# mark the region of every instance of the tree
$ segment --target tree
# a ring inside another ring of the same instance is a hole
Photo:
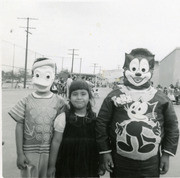
[[[2,71],[2,80],[4,81],[13,79],[12,78],[12,71],[6,71],[8,72]]]
[[[25,70],[23,69],[19,69],[18,74],[17,72],[16,77],[19,81],[23,81],[24,79],[25,74]],[[26,74],[26,79],[30,79],[31,77],[31,76],[28,71]]]

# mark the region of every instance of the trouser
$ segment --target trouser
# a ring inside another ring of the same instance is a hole
[[[113,173],[110,174],[111,177],[122,178],[141,178],[154,177],[158,178],[160,174],[159,169],[159,165],[160,159],[159,155],[153,156],[153,157],[143,161],[139,160],[135,160],[124,157],[116,153],[112,153],[114,164]]]
[[[26,156],[29,162],[29,163],[25,169],[23,170],[21,170],[21,176],[24,178],[43,178],[47,177],[47,170],[48,166],[49,154],[45,153],[40,154],[36,153],[25,153]]]

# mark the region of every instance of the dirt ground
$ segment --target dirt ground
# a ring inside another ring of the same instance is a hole
[[[8,112],[13,105],[17,103],[18,100],[24,97],[28,94],[32,92],[33,91],[29,89],[23,90],[25,89],[10,90],[7,89],[2,91],[2,139],[5,143],[2,147],[2,167],[3,177],[6,178],[16,178],[20,177],[19,171],[16,166],[16,158],[15,137],[15,122],[8,114]],[[161,177],[180,177],[180,145],[178,148],[177,154],[176,156],[171,158],[170,161],[170,168],[168,173]],[[100,90],[99,88],[100,97],[96,99],[95,111],[98,112],[100,106],[104,98],[111,89],[107,88],[101,88]],[[180,105],[174,105],[180,124]],[[108,177],[109,177],[108,173],[107,172],[103,178]]]

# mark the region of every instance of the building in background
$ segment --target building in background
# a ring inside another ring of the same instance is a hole
[[[169,87],[170,84],[173,84],[174,86],[178,86],[180,81],[180,47],[179,47],[175,49],[169,54],[159,62],[156,61],[155,65],[154,72],[152,80],[154,84],[155,87],[159,84],[164,87]]]
[[[116,69],[112,70],[103,70],[102,73],[102,77],[108,79],[106,80],[110,83],[116,82],[120,82],[120,80],[123,75],[123,69]]]
[[[155,61],[154,69],[153,74],[151,81],[153,82],[153,86],[155,87],[159,85],[159,68],[160,62],[159,61]]]

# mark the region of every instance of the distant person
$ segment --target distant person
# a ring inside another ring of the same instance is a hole
[[[168,95],[169,99],[173,102],[175,102],[174,90],[174,86],[175,85],[171,84],[168,89]]]
[[[157,90],[163,91],[163,88],[160,84],[157,86]]]
[[[131,53],[125,55],[124,70],[124,85],[123,85],[109,93],[104,100],[99,112],[96,122],[96,134],[99,151],[103,164],[107,171],[109,171],[111,177],[122,178],[135,178],[154,177],[158,177],[162,174],[166,174],[169,168],[169,158],[175,155],[177,150],[179,135],[178,120],[172,104],[169,99],[162,91],[158,90],[151,86],[150,81],[154,67],[154,55],[146,49],[142,48],[138,48],[131,51]]]
[[[95,126],[96,116],[92,109],[91,103],[92,95],[88,85],[85,81],[81,80],[73,81],[69,89],[70,107],[65,113],[61,113],[57,118],[54,124],[54,129],[55,131],[51,146],[50,156],[48,170],[48,177],[52,177],[55,175],[56,178],[81,178],[98,177],[98,167],[99,157],[96,144],[95,131]]]
[[[69,73],[68,78],[66,82],[66,92],[67,100],[69,97],[69,88],[73,80],[72,79],[71,73],[70,75]]]
[[[99,97],[99,89],[97,88],[95,88],[93,94],[94,92],[94,97],[100,98]]]
[[[84,77],[83,75],[82,80],[83,80],[87,82],[89,86],[91,91],[92,91],[92,89],[95,85],[89,80],[91,79],[86,79],[85,75]]]
[[[178,87],[175,87],[174,90],[175,101],[178,106],[179,102],[180,91]]]
[[[73,81],[77,80],[77,76],[75,75],[73,75],[72,79]]]
[[[63,95],[63,84],[64,82],[62,78],[59,79],[61,80],[58,80],[56,87],[57,85],[58,95],[64,96]]]
[[[37,58],[32,67],[32,71],[33,77],[32,81],[34,86],[36,90],[35,91],[19,101],[9,112],[9,115],[17,122],[16,127],[16,136],[17,158],[17,166],[21,171],[21,175],[23,178],[27,178],[31,177],[36,178],[45,178],[47,175],[47,171],[49,156],[50,145],[53,134],[53,124],[56,117],[59,112],[60,114],[64,107],[64,100],[60,97],[49,90],[54,80],[55,74],[55,63],[51,60],[47,58]]]
[[[168,95],[168,91],[167,87],[164,87],[163,92],[164,93],[167,95]]]

